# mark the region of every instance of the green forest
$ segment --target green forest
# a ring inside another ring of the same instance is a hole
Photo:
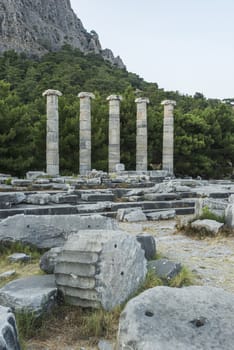
[[[175,110],[175,176],[201,176],[205,178],[218,178],[229,177],[233,176],[234,154],[234,111],[232,107],[216,99],[206,99],[199,91],[193,96],[183,95],[178,92],[166,91],[158,87],[157,83],[148,83],[138,76],[125,70],[114,67],[97,55],[85,55],[78,50],[65,45],[61,51],[47,54],[41,58],[29,58],[22,54],[18,55],[13,51],[5,52],[0,59],[0,173],[7,173],[23,177],[28,170],[46,170],[46,101],[42,94],[47,89],[58,89],[64,94],[59,99],[60,161],[60,170],[62,175],[75,175],[79,173],[79,102],[78,93],[82,91],[94,92],[96,99],[92,101],[92,168],[106,171],[108,159],[108,103],[105,98],[112,94],[121,94],[123,98],[121,105],[121,162],[125,164],[126,170],[135,170],[136,138],[136,107],[134,101],[136,97],[147,97],[151,100],[148,109],[148,163],[160,164],[162,156],[163,108],[161,101],[165,99],[174,99],[177,103]]]

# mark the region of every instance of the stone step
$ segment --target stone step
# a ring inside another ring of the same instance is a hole
[[[127,208],[140,207],[144,210],[156,210],[169,209],[190,208],[195,208],[195,199],[190,199],[177,200],[165,201],[150,201],[128,202],[109,202],[108,204],[109,208],[107,210],[107,206],[97,206],[96,204],[92,205],[88,204],[80,206],[68,205],[69,204],[61,205],[54,205],[36,206],[32,207],[28,206],[24,206],[17,208],[4,209],[0,209],[0,219],[2,219],[19,214],[30,215],[62,215],[85,214],[96,213],[117,212],[118,209],[123,208]],[[90,208],[87,206],[90,205]]]

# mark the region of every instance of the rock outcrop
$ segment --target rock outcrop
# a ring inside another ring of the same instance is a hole
[[[99,41],[98,35],[95,31],[87,32],[83,26],[81,21],[72,10],[70,0],[9,0],[0,0],[0,53],[10,50],[14,50],[17,52],[23,52],[32,56],[40,56],[50,51],[58,51],[64,44],[68,44],[75,48],[79,49],[86,54],[91,53],[100,54],[104,59],[121,68],[125,67],[120,57],[114,57],[112,51],[108,49],[103,50]]]

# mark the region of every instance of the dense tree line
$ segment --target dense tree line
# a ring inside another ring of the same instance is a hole
[[[175,171],[177,175],[183,175],[210,177],[232,176],[234,160],[234,113],[232,107],[214,99],[207,99],[200,93],[196,93],[193,97],[159,89],[156,83],[148,83],[135,74],[114,67],[97,55],[84,55],[78,50],[66,46],[60,52],[47,54],[40,59],[36,58],[30,59],[23,54],[19,55],[12,51],[4,53],[0,60],[0,172],[23,176],[27,170],[45,170],[46,114],[45,105],[46,101],[42,96],[42,92],[48,89],[59,89],[64,95],[59,98],[60,132],[60,160],[61,174],[77,174],[79,170],[79,100],[76,95],[82,91],[89,91],[94,93],[96,98],[92,103],[92,168],[107,170],[108,144],[108,104],[105,98],[111,94],[120,94],[124,97],[121,106],[121,161],[125,164],[127,169],[135,169],[136,127],[136,114],[135,97],[149,97],[150,101],[148,108],[148,123],[149,163],[161,164],[162,149],[163,108],[160,103],[165,99],[171,99],[176,100],[177,104],[175,111]]]

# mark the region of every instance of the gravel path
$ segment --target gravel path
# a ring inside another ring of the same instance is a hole
[[[145,232],[152,234],[156,238],[157,252],[168,258],[177,262],[180,262],[194,272],[197,277],[196,280],[196,284],[206,285],[220,287],[230,292],[234,292],[234,237],[225,237],[207,238],[203,240],[194,239],[178,233],[176,233],[176,220],[167,220],[169,221],[149,222],[137,224],[121,223],[121,227],[127,231],[134,234]]]

